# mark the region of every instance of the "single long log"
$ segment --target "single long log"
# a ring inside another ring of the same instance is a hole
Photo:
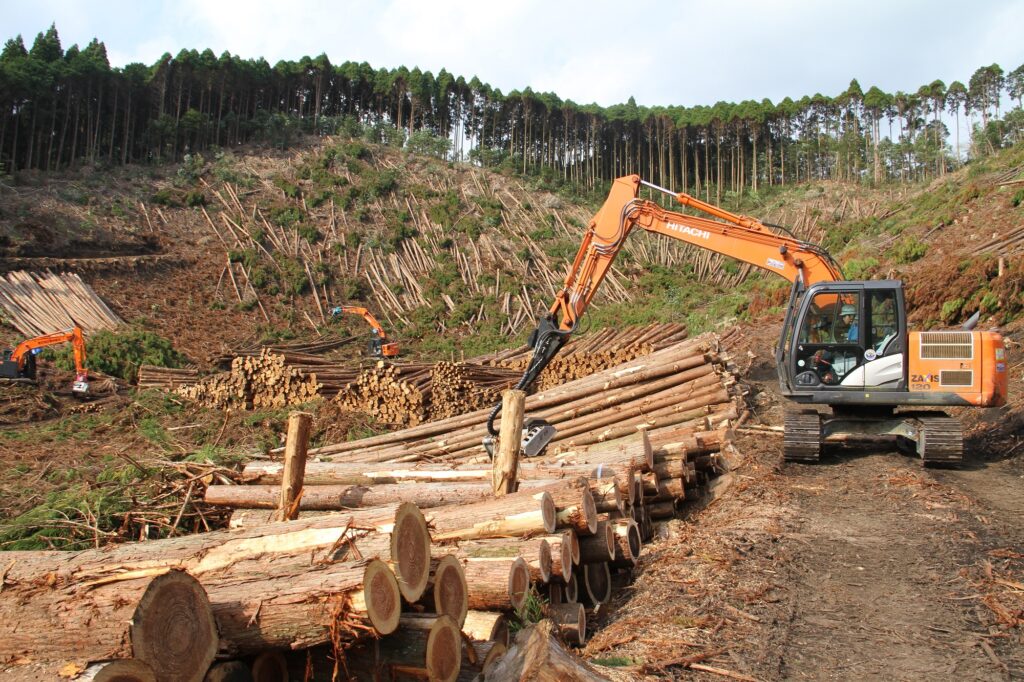
[[[582,577],[581,583],[585,590],[588,602],[593,605],[603,604],[611,600],[612,593],[611,584],[611,576],[608,562],[584,564],[580,573]]]
[[[583,604],[574,603],[549,605],[546,609],[545,615],[553,621],[558,627],[559,631],[566,642],[576,646],[583,646],[586,641],[586,614]]]
[[[433,682],[454,682],[458,677],[462,660],[462,640],[459,628],[450,616],[408,616],[401,618],[398,634],[379,641],[380,662],[384,669],[421,676]]]
[[[469,589],[462,564],[454,554],[447,554],[431,561],[430,581],[422,599],[435,614],[450,616],[460,627],[464,624],[469,608]]]
[[[433,537],[435,542],[476,539],[492,537],[513,537],[541,533],[553,533],[557,524],[555,504],[550,493],[527,491],[506,496],[501,499],[462,505],[435,508],[427,511],[427,518],[435,530]]]
[[[197,682],[202,680],[218,649],[218,636],[212,608],[206,592],[196,579],[183,571],[173,571],[110,583],[99,583],[71,579],[57,572],[41,573],[26,565],[33,552],[18,552],[4,559],[8,566],[0,595],[0,660],[9,661],[76,663],[83,670],[90,662],[133,658],[149,665],[158,680],[176,679]],[[69,553],[49,553],[66,557]]]
[[[119,660],[99,663],[91,665],[75,679],[79,682],[157,682],[156,675],[150,666],[136,659]]]
[[[637,563],[642,547],[642,543],[639,528],[636,522],[631,519],[620,519],[615,521],[614,528],[615,537],[614,554],[611,565],[618,568],[630,568]]]
[[[613,559],[615,548],[615,539],[614,522],[609,520],[599,520],[595,534],[589,537],[579,538],[580,554],[580,562],[586,564],[591,563],[606,562]]]
[[[436,545],[432,547],[432,553],[436,557],[452,554],[462,559],[507,558],[523,557],[529,568],[532,581],[546,583],[550,581],[552,574],[553,557],[550,545],[545,537],[535,537],[521,540],[505,538],[500,538],[472,541],[465,541],[450,545]]]
[[[492,486],[484,481],[462,482],[422,482],[407,481],[395,484],[333,485],[316,485],[307,483],[298,507],[301,511],[342,511],[351,509],[380,507],[402,502],[411,503],[422,509],[490,500],[494,498]],[[235,508],[266,509],[276,508],[276,496],[280,493],[276,485],[212,485],[207,487],[204,497],[205,503]],[[522,489],[533,490],[558,483],[557,477],[543,480],[526,482]]]
[[[578,548],[578,540],[574,532],[568,530],[556,535],[541,536],[548,544],[551,557],[551,578],[563,578],[567,573],[571,573],[573,562],[573,545],[575,541]]]
[[[315,566],[290,565],[286,570],[275,570],[262,578],[253,573],[246,579],[211,586],[212,601],[225,650],[232,655],[256,654],[268,649],[304,648],[326,643],[342,644],[355,641],[372,631],[382,634],[394,632],[400,615],[401,593],[393,571],[382,561],[374,559],[364,564],[360,562],[331,563]]]

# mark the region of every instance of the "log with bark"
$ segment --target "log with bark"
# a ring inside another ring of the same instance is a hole
[[[89,663],[132,658],[150,667],[157,680],[201,681],[219,648],[217,626],[207,593],[195,578],[179,570],[115,581],[74,579],[62,566],[73,553],[41,552],[13,552],[3,558],[7,565],[0,590],[0,660],[30,663],[71,664],[84,671]],[[4,673],[14,678],[20,675],[17,665]]]

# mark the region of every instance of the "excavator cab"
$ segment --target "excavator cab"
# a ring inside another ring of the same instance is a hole
[[[902,282],[894,280],[827,283],[814,284],[795,305],[796,319],[790,322],[791,336],[787,358],[780,365],[787,375],[782,387],[798,394],[820,392],[831,392],[904,390],[906,386],[904,355],[906,346],[906,326]]]

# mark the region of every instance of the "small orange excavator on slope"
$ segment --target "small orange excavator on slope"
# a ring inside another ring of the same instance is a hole
[[[828,406],[833,414],[824,416],[814,409],[792,410],[785,416],[784,457],[787,461],[817,462],[823,441],[831,434],[895,436],[900,448],[918,453],[924,464],[958,465],[962,460],[963,440],[961,423],[941,411],[918,409],[927,406],[1001,406],[1007,401],[1008,379],[1004,342],[999,333],[969,329],[942,331],[908,331],[901,280],[847,281],[837,263],[822,247],[770,229],[787,230],[749,217],[737,215],[683,193],[671,192],[632,175],[616,179],[604,204],[590,222],[561,292],[528,340],[534,354],[517,387],[526,390],[572,334],[632,229],[639,228],[731,257],[786,278],[793,284],[775,356],[781,393],[796,404]],[[712,217],[698,217],[669,210],[637,196],[642,185],[671,196],[680,204]],[[494,422],[500,403],[489,416],[488,431],[495,436]]]
[[[379,358],[389,358],[396,357],[399,353],[399,345],[395,342],[387,342],[387,337],[383,328],[372,314],[365,307],[351,306],[336,306],[329,311],[334,318],[343,314],[351,314],[360,315],[370,325],[372,336],[369,343],[368,350],[371,356]]]
[[[72,343],[76,372],[76,377],[72,389],[74,394],[83,395],[89,392],[88,373],[86,366],[86,351],[83,333],[80,327],[76,326],[69,330],[44,335],[23,341],[16,348],[4,350],[0,365],[0,378],[9,379],[36,379],[36,364],[35,355],[46,347],[68,342]]]

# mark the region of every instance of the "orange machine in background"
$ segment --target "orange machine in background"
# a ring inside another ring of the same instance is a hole
[[[0,363],[0,378],[13,379],[34,379],[36,375],[35,355],[45,347],[70,342],[72,345],[76,370],[76,379],[72,388],[74,393],[84,395],[89,390],[85,343],[82,330],[76,326],[69,330],[48,334],[23,341],[13,350],[8,349],[3,352],[3,357]]]

